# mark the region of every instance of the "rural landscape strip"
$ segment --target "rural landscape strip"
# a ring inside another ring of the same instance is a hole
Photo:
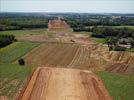
[[[92,71],[96,72],[99,70],[103,71],[104,70],[109,72],[125,74],[134,74],[134,53],[122,51],[110,51],[108,44],[104,43],[97,44],[91,36],[95,32],[83,34],[83,32],[78,34],[71,31],[65,31],[66,29],[70,29],[70,26],[66,22],[61,20],[60,18],[49,21],[53,23],[48,23],[48,27],[47,32],[45,28],[45,30],[39,30],[46,33],[41,34],[32,34],[32,32],[28,33],[30,35],[23,34],[25,33],[20,33],[21,35],[16,35],[20,32],[14,33],[18,42],[14,41],[14,43],[10,45],[2,48],[7,48],[7,50],[1,49],[0,59],[6,62],[9,61],[10,64],[13,60],[18,60],[22,55],[26,65],[29,65],[33,67],[37,67],[29,77],[22,91],[18,97],[19,100],[111,100],[113,95],[110,89],[109,94],[105,87],[117,90],[121,86],[126,87],[120,90],[131,90],[124,92],[128,94],[126,98],[127,98],[131,95],[132,91],[129,87],[133,88],[132,81],[128,78],[128,87],[126,84],[126,80],[122,82],[126,85],[123,85],[118,84],[117,79],[113,82],[112,82],[113,78],[109,80],[109,78],[105,79],[107,80],[111,81],[114,85],[116,82],[117,86],[111,87],[110,85],[107,87],[107,84],[103,85],[103,83]],[[9,77],[8,76],[9,80],[6,81],[6,77],[3,78],[3,83],[1,82],[2,86],[1,88],[2,92],[0,91],[1,94],[0,99],[4,97],[5,98],[9,97],[13,98],[15,93],[10,95],[10,88],[12,90],[12,85],[14,81],[14,77],[20,74],[20,78],[25,73],[21,72],[17,72]],[[100,42],[105,42],[105,38],[98,40]],[[20,67],[20,65],[17,69],[22,68],[29,68],[27,67]],[[11,84],[11,87],[8,87],[7,83]],[[6,71],[3,73],[7,73],[11,74],[12,73]],[[124,97],[120,91],[116,93],[121,93],[122,97]],[[15,86],[17,83],[13,86],[18,88],[20,87]],[[51,35],[51,28],[53,32]],[[64,31],[60,29],[62,27]],[[33,42],[27,42],[29,41],[35,41]],[[59,68],[53,68],[57,66]],[[81,70],[79,69],[87,69],[85,70]],[[24,79],[20,80],[24,82]],[[4,38],[8,36],[5,35]],[[115,97],[120,97],[118,95]],[[124,30],[123,34],[126,31]],[[7,59],[9,56],[9,60]],[[69,69],[74,68],[76,69]],[[59,29],[54,29],[57,28]],[[90,33],[90,38],[89,36]],[[9,92],[8,91],[9,88]]]

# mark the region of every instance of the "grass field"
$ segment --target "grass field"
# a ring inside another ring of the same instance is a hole
[[[127,49],[127,51],[132,52],[134,52],[134,48],[129,48],[131,49]]]
[[[105,26],[104,27],[108,27],[119,28],[125,28],[126,27],[127,28],[134,29],[134,26],[131,26],[127,25],[125,26]],[[98,26],[98,27],[102,27],[104,26]]]
[[[114,100],[133,100],[134,94],[134,75],[122,75],[113,73],[105,72],[100,72],[99,71],[98,76],[100,76],[104,83],[104,84],[108,90],[113,99]]]
[[[32,68],[29,66],[21,66],[14,64],[0,64],[0,96],[3,96],[8,98],[9,100],[13,100],[14,96],[15,96],[19,89],[22,85],[27,76],[31,73]]]
[[[134,29],[134,26],[111,26],[114,28],[122,28],[126,27],[127,28]]]
[[[104,38],[95,38],[95,41],[98,43],[105,43],[106,39]]]
[[[25,42],[15,42],[5,47],[0,49],[0,62],[11,62],[16,60],[20,57],[21,57],[31,50],[35,47],[39,45],[39,43]]]
[[[46,30],[48,29],[43,28],[45,29],[32,29],[20,30],[16,30],[4,31],[0,31],[0,34],[7,34],[16,35],[20,35],[33,34],[42,34],[48,31]]]

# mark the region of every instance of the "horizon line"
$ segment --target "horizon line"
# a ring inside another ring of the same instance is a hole
[[[92,14],[134,14],[134,13],[128,13],[114,12],[22,12],[24,11],[17,12],[13,11],[15,12],[9,11],[0,11],[0,13],[76,13],[83,14],[81,13]]]

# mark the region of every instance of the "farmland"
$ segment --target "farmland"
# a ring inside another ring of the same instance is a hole
[[[6,45],[1,46],[0,51],[0,100],[56,100],[90,100],[88,99],[97,100],[133,100],[134,94],[134,57],[132,40],[134,39],[134,22],[134,14],[101,14],[79,14],[75,13],[67,14],[33,13],[30,14],[26,13],[17,13],[13,14],[7,13],[0,13],[0,33],[1,37],[0,42],[2,44],[6,43]],[[127,51],[115,51],[114,48],[111,52],[107,43],[109,41],[115,44],[117,47],[120,39],[125,39],[130,40],[125,43],[131,43],[131,49],[124,49]],[[21,57],[25,65],[19,65],[18,61]],[[11,34],[14,38],[9,45],[10,37]]]
[[[34,66],[38,66],[57,67],[73,68],[84,69],[101,69],[99,65],[100,65],[100,61],[99,61],[93,57],[91,57],[91,51],[88,50],[85,46],[81,46],[77,44],[63,43],[45,43],[36,48],[26,55],[24,58],[27,64],[34,65]],[[94,61],[98,61],[97,63]]]
[[[127,28],[134,29],[134,26],[111,26],[114,28]]]
[[[38,46],[39,43],[25,42],[13,42],[15,43],[11,44],[8,46],[0,49],[0,62],[12,62],[16,60],[24,55],[35,47]]]
[[[23,83],[24,85],[24,79],[26,82],[26,76],[27,76],[31,73],[32,67],[28,66],[23,67],[16,64],[0,64],[0,100],[4,100],[2,99],[6,100],[8,99],[10,100],[16,97],[14,96],[17,96],[17,92],[18,93],[20,88],[22,88]]]
[[[39,46],[39,47],[35,49],[31,52],[26,55],[24,59],[26,60],[26,63],[31,64],[35,66],[51,66],[49,67],[53,66],[52,67],[60,66],[67,67],[67,66],[72,60],[79,47],[80,46],[75,45],[67,44],[58,43],[60,44],[56,43],[46,43],[48,44],[43,44]]]
[[[21,89],[23,85],[26,80],[26,77],[31,73],[32,69],[33,68],[27,65],[25,66],[21,66],[17,64],[12,64],[12,62],[15,63],[13,62],[19,59],[19,58],[23,56],[28,52],[39,45],[39,43],[25,42],[15,42],[3,48],[0,48],[0,100],[7,99],[11,100],[13,99],[17,96],[17,92],[18,94],[20,87]]]
[[[5,34],[14,35],[18,36],[16,35],[25,35],[30,34],[28,35],[37,34],[42,34],[46,32],[48,30],[44,28],[45,29],[41,28],[43,29],[31,29],[19,30],[5,31],[0,31],[0,34]]]
[[[121,80],[118,82],[122,82],[118,84],[119,87],[121,83],[125,83],[125,79],[128,79],[128,84],[125,88],[124,90],[115,92],[118,94],[117,96],[114,92],[116,86],[115,85],[116,83],[111,82],[107,82],[107,80],[110,76],[109,72],[112,72],[114,76],[112,77],[116,77],[115,73],[128,74],[133,74],[133,67],[134,69],[133,62],[133,53],[123,52],[118,52],[108,51],[108,47],[102,44],[100,44],[96,43],[94,39],[90,37],[87,33],[81,32],[76,33],[70,31],[66,32],[66,31],[62,32],[56,31],[43,31],[43,28],[42,31],[43,33],[39,34],[34,33],[24,34],[23,33],[19,35],[15,34],[16,38],[17,38],[18,42],[15,42],[1,49],[0,50],[0,62],[4,64],[4,66],[17,66],[17,68],[23,68],[18,65],[14,64],[10,64],[12,63],[16,63],[17,60],[22,57],[25,60],[26,66],[31,66],[35,68],[40,67],[42,68],[47,67],[57,67],[77,69],[88,70],[95,72],[100,71],[105,71],[99,73],[104,73],[104,75],[102,74],[98,74],[102,79],[111,96],[113,97],[111,98],[118,98],[118,100],[122,100],[123,96],[121,92],[125,90],[127,91],[132,91],[129,87],[133,81],[129,80],[129,78],[125,78],[125,76],[121,76]],[[20,86],[24,85],[22,84],[18,85],[16,85],[14,90],[11,87],[12,94],[7,95],[7,97],[12,98],[15,96]],[[25,78],[21,79],[19,76],[18,79],[22,81],[23,83],[26,78],[26,76],[30,73],[31,69],[27,69],[27,67],[24,67],[24,71],[23,69],[20,74],[27,72],[29,73],[24,75]],[[1,96],[6,96],[7,92],[2,92]],[[126,95],[126,99],[132,96],[132,94],[131,93],[130,96]],[[16,72],[12,71],[11,72],[16,75]],[[69,40],[72,40],[76,42],[72,42]],[[10,76],[9,79],[13,79]],[[38,84],[38,81],[34,83]],[[110,88],[112,84],[113,88]],[[0,90],[3,91],[7,91],[5,90]],[[0,85],[3,86],[5,85]],[[119,98],[118,95],[120,96]],[[128,86],[128,90],[127,89]]]

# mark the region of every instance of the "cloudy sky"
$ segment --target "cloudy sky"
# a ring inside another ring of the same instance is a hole
[[[134,0],[0,0],[0,12],[74,12],[85,13],[83,12],[92,13],[134,13]]]

